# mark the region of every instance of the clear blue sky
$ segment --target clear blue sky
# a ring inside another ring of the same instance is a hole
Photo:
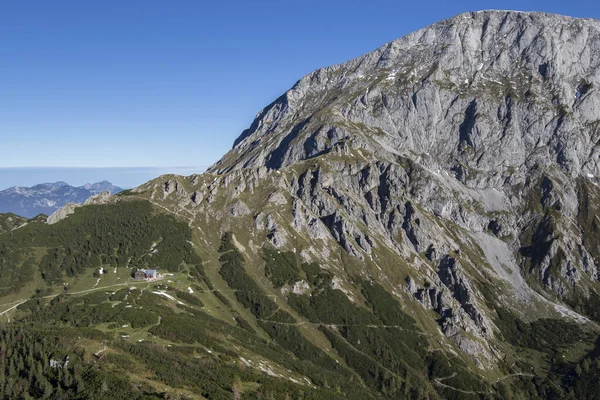
[[[427,25],[462,12],[489,8],[546,11],[582,17],[600,18],[600,1],[380,1],[246,0],[242,1],[124,0],[114,1],[6,0],[0,3],[0,167],[35,166],[154,166],[209,165],[223,154],[260,109],[276,98],[299,78],[317,68],[341,62],[372,50],[387,42]]]

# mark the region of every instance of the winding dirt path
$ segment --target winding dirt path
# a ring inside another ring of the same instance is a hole
[[[62,294],[74,295],[87,293],[122,286],[127,286],[143,284],[149,284],[145,281],[136,282],[134,281],[127,282],[111,285],[99,287],[73,292],[68,292],[39,297],[41,299],[51,299],[58,296]],[[4,304],[0,304],[0,307],[8,306],[13,305],[13,306],[1,312],[0,311],[0,316],[5,314],[14,309],[20,305],[32,299],[33,297],[23,299],[8,303]]]
[[[259,321],[276,324],[285,325],[297,326],[302,325],[321,326],[334,328],[341,327],[364,327],[376,329],[383,329],[387,328],[396,329],[404,331],[409,331],[414,333],[429,337],[433,335],[428,333],[415,331],[408,329],[398,325],[360,324],[334,324],[318,322],[311,322],[307,321],[297,322],[285,322],[275,321],[267,319],[261,319],[257,318],[257,321]]]

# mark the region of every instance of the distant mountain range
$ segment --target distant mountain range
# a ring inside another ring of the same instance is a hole
[[[59,208],[68,203],[82,203],[91,196],[100,192],[107,191],[113,194],[124,190],[107,181],[103,181],[92,184],[88,184],[77,187],[72,186],[62,181],[53,183],[44,183],[29,187],[14,186],[0,192],[0,213],[13,213],[24,217],[31,218],[39,214],[43,214],[50,215]]]

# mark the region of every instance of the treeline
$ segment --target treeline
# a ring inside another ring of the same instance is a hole
[[[595,348],[577,362],[566,362],[563,356],[566,352],[570,352],[572,347],[577,347],[583,343],[591,343],[597,335],[584,331],[581,325],[563,320],[555,319],[541,319],[530,322],[523,321],[507,310],[497,306],[496,311],[498,316],[494,322],[500,329],[505,341],[518,347],[537,351],[548,365],[547,370],[538,371],[532,364],[522,360],[516,363],[517,367],[536,376],[531,378],[521,377],[515,379],[510,387],[499,385],[498,389],[502,391],[507,399],[518,399],[524,397],[532,399],[544,399],[548,398],[565,399],[600,399],[600,351],[600,339],[596,339]]]
[[[296,257],[293,252],[281,252],[272,248],[264,248],[263,257],[265,261],[265,274],[272,282],[275,288],[279,288],[286,284],[292,285],[294,282],[300,279],[299,270],[297,266]]]
[[[100,332],[66,329],[41,329],[28,325],[19,326],[3,327],[0,334],[0,399],[51,399],[55,400],[82,399],[125,399],[140,400],[165,399],[164,395],[153,391],[147,392],[136,389],[125,375],[113,374],[99,370],[84,361],[84,354],[82,350],[75,347],[74,343],[77,338],[86,336],[97,339],[102,336]]]
[[[27,221],[25,217],[18,216],[12,213],[0,213],[0,234],[10,231],[15,228]]]
[[[243,256],[235,247],[230,233],[227,233],[222,236],[219,249],[221,266],[220,273],[223,278],[227,283],[229,287],[236,290],[235,295],[237,300],[246,308],[250,309],[253,314],[259,319],[267,319],[271,317],[278,311],[278,307],[272,299],[268,297],[260,287],[248,274],[245,270],[243,264]],[[294,322],[292,317],[289,322]]]
[[[312,322],[322,323],[321,329],[329,339],[334,349],[343,357],[347,364],[357,372],[368,386],[377,391],[391,397],[421,398],[436,393],[427,380],[428,372],[426,361],[428,353],[428,342],[414,326],[414,320],[405,314],[395,299],[379,286],[368,282],[362,282],[366,288],[363,292],[372,310],[354,305],[343,292],[331,288],[330,279],[323,279],[311,296],[290,294],[288,301],[293,308]]]
[[[173,312],[170,308],[162,305],[156,295],[145,293],[141,294],[138,302],[145,307],[127,307],[126,303],[112,304],[109,299],[124,298],[125,293],[121,290],[114,295],[100,290],[81,297],[66,295],[61,295],[52,299],[46,307],[44,299],[34,298],[20,305],[17,309],[31,312],[23,317],[23,321],[34,323],[44,323],[51,324],[58,323],[81,328],[90,327],[105,323],[111,323],[115,326],[130,325],[134,328],[144,328],[157,323],[160,315]]]
[[[414,319],[404,312],[395,298],[379,284],[358,278],[352,283],[359,288],[365,301],[362,306],[353,303],[339,290],[332,289],[332,275],[315,263],[298,265],[294,253],[264,249],[265,273],[276,288],[305,278],[311,287],[311,295],[289,294],[287,301],[292,308],[312,323],[321,323],[321,331],[326,335],[334,349],[361,378],[366,385],[387,397],[414,398],[435,397],[437,392],[441,397],[450,399],[477,398],[535,399],[556,398],[574,399],[579,398],[600,398],[597,393],[600,388],[600,345],[575,365],[563,362],[562,355],[578,342],[588,342],[593,338],[577,324],[555,319],[543,319],[527,323],[522,321],[506,310],[498,307],[496,324],[501,330],[506,341],[516,346],[535,350],[542,353],[551,366],[547,377],[531,370],[531,365],[521,361],[514,367],[527,373],[532,372],[537,376],[519,376],[491,385],[472,373],[465,361],[448,353],[428,350],[429,344],[422,332],[417,328]],[[600,297],[593,293],[590,298],[574,305],[595,319]],[[267,332],[282,331],[281,336],[293,337],[285,325],[263,327]],[[441,378],[446,386],[430,383]],[[514,372],[511,367],[507,373]]]
[[[245,271],[243,256],[235,247],[230,233],[222,237],[220,249],[222,266],[221,274],[231,288],[238,290],[235,297],[259,319],[259,325],[281,346],[303,360],[307,360],[325,370],[337,372],[345,377],[345,382],[337,381],[342,387],[350,381],[365,385],[375,392],[390,398],[414,398],[437,397],[436,389],[427,380],[436,378],[434,364],[440,361],[430,354],[428,341],[416,327],[414,319],[404,312],[396,299],[379,284],[358,279],[354,282],[360,289],[365,301],[364,306],[355,305],[342,291],[332,288],[332,275],[314,263],[298,264],[294,252],[282,252],[269,248],[264,249],[265,273],[276,288],[304,279],[309,283],[312,295],[302,295],[290,293],[287,300],[289,306],[311,322],[322,324],[321,330],[352,371],[341,369],[335,361],[305,339],[292,320],[282,319],[280,315],[290,315],[277,309],[275,304]],[[490,388],[470,372],[466,364],[459,359],[452,359],[449,363],[460,378],[452,383],[461,391],[484,391]],[[332,377],[316,377],[307,373],[317,385],[329,384]]]
[[[306,339],[294,324],[296,320],[288,313],[280,309],[277,305],[252,278],[245,270],[243,256],[237,249],[233,243],[233,239],[231,233],[227,233],[222,236],[219,249],[221,265],[220,273],[229,287],[236,290],[236,297],[239,302],[251,311],[258,320],[259,326],[266,331],[273,340],[284,349],[289,351],[305,363],[299,363],[294,365],[296,371],[307,376],[317,385],[327,387],[332,385],[347,389],[339,389],[347,393],[358,393],[355,381],[353,390],[348,386],[353,375],[315,345]]]
[[[594,349],[584,356],[579,362],[574,365],[567,365],[559,372],[562,377],[562,381],[570,395],[577,399],[592,399],[596,400],[600,399],[600,337],[596,341]]]
[[[104,264],[113,267],[141,267],[156,266],[168,271],[177,271],[185,264],[189,264],[196,273],[203,274],[201,261],[194,251],[191,244],[191,232],[188,226],[169,215],[155,212],[148,201],[123,201],[117,204],[93,205],[77,208],[74,214],[56,224],[48,225],[42,222],[33,222],[24,227],[0,236],[0,277],[3,281],[0,295],[17,291],[29,280],[37,268],[45,280],[52,282],[59,281],[65,276],[75,276],[90,268],[97,268]],[[46,253],[39,262],[28,256],[36,248],[47,249]]]
[[[519,347],[529,348],[549,354],[555,353],[569,347],[575,343],[583,340],[590,341],[589,335],[584,332],[578,324],[557,319],[541,319],[530,322],[525,322],[516,317],[506,309],[498,307],[496,310],[498,317],[495,322],[508,342]]]
[[[340,290],[332,288],[332,275],[319,267],[317,263],[304,263],[298,266],[292,253],[278,253],[279,257],[272,253],[265,252],[265,259],[271,259],[271,270],[275,269],[275,260],[288,271],[303,271],[313,293],[309,295],[288,294],[288,303],[293,309],[313,323],[321,323],[321,330],[330,341],[333,348],[343,357],[346,362],[362,379],[366,385],[387,397],[420,398],[436,395],[436,390],[427,380],[441,377],[436,375],[440,362],[434,353],[429,352],[429,344],[423,333],[416,327],[415,320],[404,312],[397,300],[379,284],[358,278],[353,282],[360,290],[365,301],[363,306],[356,305]],[[485,391],[488,387],[480,379],[470,373],[465,363],[457,358],[443,359],[449,366],[458,378],[453,382],[453,386],[460,390],[469,391]],[[274,271],[270,275],[278,275]]]

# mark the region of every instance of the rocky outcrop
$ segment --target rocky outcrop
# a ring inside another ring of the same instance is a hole
[[[460,273],[455,260],[447,255],[440,263],[439,279],[432,283],[428,282],[420,288],[410,276],[406,278],[406,289],[424,308],[433,310],[441,316],[438,323],[442,332],[462,350],[473,357],[477,364],[485,368],[493,364],[494,355],[481,344],[493,336],[490,321],[480,311],[476,303],[472,301],[473,292],[465,276]]]
[[[69,203],[59,209],[49,216],[46,220],[47,224],[53,224],[58,222],[64,219],[75,212],[76,208],[80,207],[83,205],[95,205],[106,204],[112,201],[112,194],[108,191],[103,191],[99,193],[91,196],[82,204]]]
[[[64,219],[68,216],[74,213],[76,208],[80,206],[79,204],[68,203],[50,215],[47,219],[47,224],[51,225],[56,223]]]
[[[89,197],[84,203],[84,205],[97,204],[105,204],[111,201],[111,198],[112,194],[108,191],[103,191],[95,195]]]
[[[170,194],[174,193],[180,197],[186,197],[188,194],[184,187],[178,180],[174,179],[167,179],[163,184],[163,199],[167,198]]]
[[[13,214],[0,214],[0,234],[14,230],[19,228],[27,224],[27,219]]]
[[[248,207],[242,200],[238,201],[232,205],[230,211],[231,215],[236,216],[236,217],[250,215],[251,211]]]
[[[447,255],[440,262],[438,269],[438,275],[441,281],[450,291],[452,295],[457,301],[461,307],[473,321],[483,335],[490,333],[490,322],[486,321],[479,309],[473,296],[474,291],[471,286],[468,279],[455,258]]]
[[[82,204],[69,203],[59,209],[49,216],[46,221],[48,224],[52,224],[56,223],[70,215],[74,213],[76,208],[80,207],[83,205],[95,205],[106,204],[112,201],[112,194],[108,191],[103,191],[99,193],[91,196]]]

